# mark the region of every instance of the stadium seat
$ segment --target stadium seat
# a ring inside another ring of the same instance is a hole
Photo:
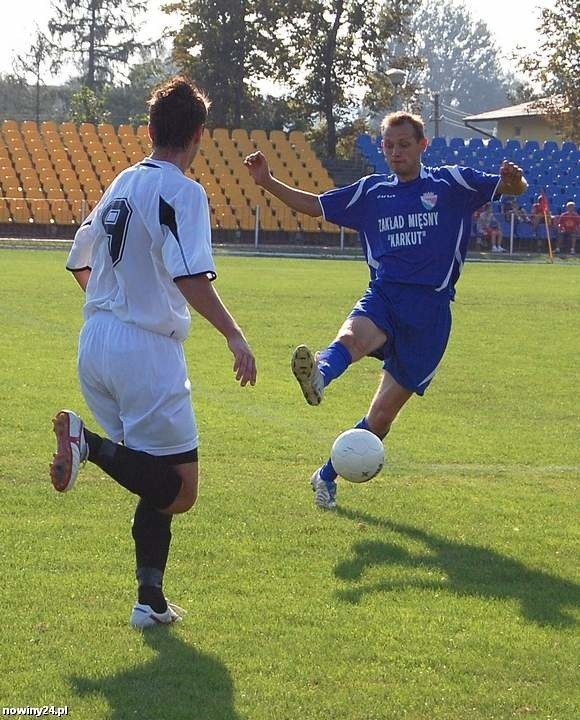
[[[576,152],[577,148],[576,144],[571,141],[564,141],[561,148],[562,157],[568,156],[572,153]]]
[[[468,142],[467,146],[470,150],[475,151],[483,146],[483,142],[482,138],[478,137],[474,137],[476,138],[470,138]]]
[[[489,151],[502,151],[503,147],[502,142],[497,138],[493,137],[491,138],[490,138],[487,144],[487,147]]]
[[[31,222],[31,215],[29,207],[25,199],[23,198],[14,198],[8,199],[8,203],[12,220],[15,223],[21,224]]]
[[[437,136],[431,139],[429,143],[429,147],[433,150],[439,150],[439,151],[447,149],[447,143],[444,137]]]
[[[549,141],[544,142],[543,149],[544,156],[548,156],[552,157],[557,154],[559,154],[559,150],[558,146],[556,142],[551,140],[547,140]]]
[[[521,144],[519,140],[515,139],[508,139],[505,144],[505,150],[509,152],[520,151],[522,150]]]
[[[259,147],[265,144],[269,144],[269,140],[265,131],[261,129],[254,129],[250,131],[250,139],[254,141],[255,144]]]
[[[460,150],[464,150],[465,146],[465,144],[463,138],[458,137],[454,137],[450,139],[449,144],[449,148],[455,151]]]
[[[523,149],[526,154],[530,153],[534,154],[540,151],[540,147],[538,142],[533,140],[530,140],[525,142]]]
[[[33,223],[49,224],[54,222],[48,200],[44,199],[34,199],[30,201],[30,206]]]

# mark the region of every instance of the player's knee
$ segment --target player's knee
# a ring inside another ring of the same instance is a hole
[[[349,330],[350,331],[343,331],[338,335],[337,340],[345,346],[351,355],[353,361],[358,360],[366,355],[368,351],[367,344],[359,335]]]
[[[197,500],[198,490],[197,479],[194,481],[183,481],[181,488],[177,497],[170,507],[167,510],[173,514],[180,514],[189,511],[195,504]]]

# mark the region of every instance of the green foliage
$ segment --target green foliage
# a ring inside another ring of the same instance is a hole
[[[70,87],[45,86],[41,84],[37,91],[36,85],[29,85],[24,78],[13,75],[4,76],[0,75],[0,120],[9,119],[19,121],[36,118],[38,108],[38,117],[39,121],[50,120],[58,122],[68,119],[71,91]]]
[[[577,0],[556,0],[553,7],[541,9],[541,21],[537,29],[541,39],[539,46],[535,51],[521,60],[521,69],[540,85],[546,98],[535,103],[538,110],[547,114],[554,126],[564,138],[580,142],[580,36],[580,17]]]
[[[135,17],[146,10],[146,0],[53,0],[51,8],[53,15],[49,22],[49,30],[55,42],[60,44],[63,56],[72,58],[78,67],[82,69],[82,84],[94,91],[101,90],[105,85],[113,80],[116,70],[126,65],[130,58],[143,44],[138,44],[135,39],[136,30]]]
[[[577,720],[579,706],[578,627],[580,620],[577,511],[579,499],[580,447],[577,441],[578,266],[551,265],[467,264],[454,307],[454,331],[446,357],[424,399],[412,398],[388,437],[388,464],[380,476],[362,487],[340,482],[338,513],[316,511],[307,480],[338,432],[361,418],[379,378],[379,363],[363,359],[330,387],[320,409],[306,406],[289,369],[290,352],[298,342],[325,345],[368,282],[363,262],[217,257],[219,292],[237,316],[258,355],[259,379],[254,389],[236,386],[225,341],[198,317],[185,344],[200,431],[200,499],[194,511],[174,519],[172,551],[166,578],[168,596],[190,611],[181,625],[142,633],[131,630],[127,622],[135,591],[130,523],[136,500],[88,462],[73,492],[59,496],[49,485],[47,467],[54,445],[49,418],[63,405],[77,409],[94,425],[78,388],[75,359],[83,296],[64,269],[65,253],[3,250],[0,254],[0,330],[4,341],[0,377],[0,454],[2,599],[8,611],[3,624],[0,690],[3,706],[67,705],[74,720],[430,720]]]
[[[175,74],[175,68],[168,62],[153,58],[130,66],[127,82],[120,85],[109,86],[106,91],[104,101],[109,120],[114,125],[128,123],[136,125],[148,123],[148,113],[147,102],[153,89]]]
[[[97,124],[104,122],[108,122],[109,116],[105,108],[104,98],[96,93],[88,87],[82,86],[72,94],[70,108],[70,120],[78,124],[85,122]]]
[[[506,79],[498,60],[498,50],[490,30],[484,22],[475,19],[466,6],[448,1],[429,0],[421,4],[414,16],[409,38],[412,43],[408,51],[412,49],[425,60],[424,67],[411,73],[411,79],[422,88],[424,101],[431,101],[434,92],[440,92],[442,104],[470,113],[474,113],[505,105],[507,100],[506,89]]]
[[[44,33],[37,29],[34,39],[27,52],[16,56],[14,63],[14,67],[16,74],[24,78],[29,75],[34,78],[34,117],[36,122],[40,123],[43,77],[44,71],[48,68],[52,71],[58,70],[60,62],[59,60],[60,54],[59,50],[51,43],[49,39]]]
[[[265,4],[262,0],[183,0],[166,6],[166,12],[179,13],[183,22],[174,36],[173,59],[179,69],[193,79],[211,98],[213,105],[209,120],[210,126],[230,127],[244,127],[252,113],[253,106],[258,94],[253,86],[256,80],[265,78],[274,59],[272,42],[263,29],[276,22],[276,7]]]
[[[367,83],[380,64],[385,45],[390,38],[399,36],[404,30],[405,23],[409,18],[413,4],[405,0],[389,3],[372,0],[363,6],[358,0],[303,0],[288,4],[283,21],[284,31],[279,38],[286,62],[277,68],[277,78],[290,84],[297,98],[313,117],[317,115],[324,124],[326,136],[325,156],[334,157],[337,143],[337,128],[346,118],[352,107],[360,103],[354,92],[356,88]]]

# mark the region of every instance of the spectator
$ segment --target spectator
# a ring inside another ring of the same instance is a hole
[[[515,198],[511,197],[505,197],[502,206],[502,212],[505,220],[511,228],[511,219],[513,214],[514,220],[514,235],[518,237],[518,227],[521,222],[530,222],[530,218],[525,211],[519,204]]]
[[[564,248],[569,245],[569,252],[571,255],[575,254],[576,241],[580,224],[580,215],[576,210],[575,203],[572,201],[567,202],[565,211],[559,216],[557,221],[558,235],[558,245],[555,252],[565,251]]]
[[[487,203],[484,207],[477,221],[477,232],[479,237],[489,242],[490,246],[492,252],[506,252],[502,245],[502,235],[498,218],[494,214],[492,203]]]
[[[544,226],[545,222],[544,215],[544,202],[542,196],[538,195],[536,202],[531,206],[530,221],[532,226],[534,239],[536,240],[536,250],[540,251],[544,249],[544,239],[540,234],[540,228]],[[547,217],[548,225],[551,226],[552,222],[552,218],[548,210]]]

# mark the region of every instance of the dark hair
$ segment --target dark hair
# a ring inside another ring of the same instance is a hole
[[[155,147],[184,149],[189,143],[198,129],[205,124],[210,103],[205,94],[186,78],[182,76],[178,76],[169,80],[154,90],[148,103],[149,109],[149,122],[152,128],[153,142]]]
[[[383,120],[381,124],[381,135],[384,136],[388,128],[395,126],[400,126],[406,123],[410,124],[412,126],[416,140],[419,141],[425,138],[423,119],[419,116],[406,112],[399,111],[387,115]]]

